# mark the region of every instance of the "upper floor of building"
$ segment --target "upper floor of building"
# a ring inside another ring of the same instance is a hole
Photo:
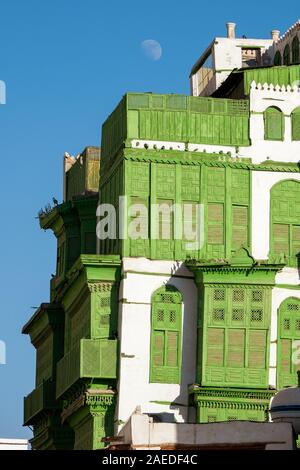
[[[275,29],[271,31],[271,37],[267,39],[258,39],[248,38],[244,35],[237,38],[235,30],[236,26],[235,23],[227,23],[227,37],[216,37],[201,55],[192,68],[190,74],[191,95],[196,96],[210,96],[215,92],[234,70],[243,70],[247,69],[285,65],[299,64],[300,58],[299,52],[300,34],[300,20],[299,20],[281,36],[279,30]]]

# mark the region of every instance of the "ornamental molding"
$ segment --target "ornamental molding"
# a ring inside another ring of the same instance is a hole
[[[194,394],[195,401],[198,401],[206,397],[211,400],[219,397],[224,399],[229,398],[236,398],[244,400],[269,400],[275,394],[276,390],[258,391],[254,391],[232,390],[222,389],[218,390],[214,389],[191,389],[189,394]]]
[[[177,151],[177,153],[181,155],[171,156],[173,155],[160,156],[150,155],[151,151],[141,152],[140,150],[130,149],[140,153],[136,155],[128,154],[127,153],[122,156],[124,160],[141,162],[144,163],[168,163],[197,166],[202,165],[210,167],[221,167],[225,168],[227,167],[235,169],[246,169],[258,171],[294,172],[299,173],[299,168],[297,164],[287,164],[283,162],[277,162],[269,161],[266,163],[253,164],[248,158],[239,157],[239,160],[230,158],[230,161],[224,161],[225,154],[223,155],[211,155],[211,159],[209,161],[205,153],[195,152],[187,154]],[[175,151],[163,151],[171,153]],[[103,186],[104,184],[106,181],[103,181]]]
[[[283,42],[288,38],[291,36],[292,36],[298,32],[299,29],[300,31],[300,20],[299,20],[293,24],[283,35],[279,37],[279,39],[275,42],[276,44],[277,45]]]
[[[266,83],[263,84],[252,81],[250,87],[251,90],[266,92],[267,91],[272,93],[276,92],[293,94],[298,93],[300,93],[300,87],[297,85],[292,86],[288,85],[287,86],[283,85],[276,85],[274,86],[271,82],[270,84]]]
[[[113,282],[88,282],[88,288],[90,292],[101,292],[99,293],[107,292],[111,292],[111,291],[113,287]]]
[[[92,416],[97,416],[97,413],[100,413],[105,411],[109,408],[115,405],[115,395],[114,393],[108,394],[96,395],[92,395],[86,392],[85,397],[85,402],[90,408],[90,412],[94,415]]]
[[[257,403],[235,402],[219,402],[211,400],[204,401],[200,400],[196,401],[198,407],[205,408],[227,409],[236,410],[268,410],[269,406],[269,402],[265,403],[259,402],[261,403]]]
[[[62,425],[65,420],[79,409],[83,407],[85,403],[84,396],[85,395],[81,395],[72,401],[70,404],[65,407],[64,408],[61,414],[61,417]]]
[[[207,282],[203,282],[203,287],[207,288],[205,289],[211,288],[215,288],[234,289],[238,288],[249,289],[258,289],[271,290],[273,289],[273,285],[267,285],[255,283],[251,284],[235,283],[220,283],[205,281]]]

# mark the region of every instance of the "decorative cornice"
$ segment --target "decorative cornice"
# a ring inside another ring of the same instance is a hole
[[[219,403],[220,399],[226,401],[233,399],[237,399],[242,400],[246,405],[246,400],[255,401],[260,400],[258,401],[265,400],[268,405],[270,399],[276,392],[276,390],[260,390],[256,389],[250,390],[222,388],[215,388],[196,386],[191,386],[189,389],[189,394],[194,396],[194,401],[198,403],[199,402],[206,402]]]
[[[250,87],[251,91],[255,90],[265,92],[265,91],[276,92],[287,93],[291,93],[295,94],[296,93],[300,93],[300,88],[297,84],[292,87],[291,85],[284,86],[286,85],[278,85],[280,84],[275,85],[271,83],[265,83],[263,84],[252,81]]]
[[[90,292],[111,292],[113,286],[113,282],[89,282],[88,284],[88,288]]]

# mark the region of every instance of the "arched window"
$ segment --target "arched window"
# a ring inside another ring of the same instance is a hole
[[[282,302],[279,309],[278,326],[278,338],[277,361],[277,389],[297,385],[297,370],[300,370],[300,361],[299,348],[295,347],[295,341],[300,341],[300,300],[294,297],[290,297]]]
[[[174,286],[166,285],[155,292],[152,297],[151,320],[151,334],[150,357],[150,382],[159,383],[180,383],[181,363],[182,320],[182,295]]]
[[[275,66],[279,66],[282,65],[282,60],[280,51],[278,51],[275,53],[274,60],[274,64]]]
[[[297,36],[295,36],[292,42],[292,63],[294,64],[298,64],[300,60],[299,47],[299,40]]]
[[[290,48],[288,44],[287,44],[284,49],[283,56],[283,64],[286,65],[290,65]]]
[[[284,258],[285,262],[290,266],[298,267],[300,248],[300,181],[286,180],[275,185],[271,190],[271,222],[270,253],[271,257],[280,258]]]
[[[275,107],[268,107],[264,113],[265,137],[266,140],[284,140],[284,116],[281,110]]]
[[[300,106],[293,111],[293,112],[291,116],[292,124],[292,140],[296,141],[300,141]]]

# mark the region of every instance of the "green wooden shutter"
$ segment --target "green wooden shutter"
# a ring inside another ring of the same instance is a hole
[[[242,206],[233,205],[232,208],[232,248],[235,249],[239,248],[241,245],[248,246],[248,207]]]
[[[300,108],[298,108],[292,112],[292,140],[297,141],[299,141],[300,139]]]
[[[163,383],[180,383],[181,357],[181,337],[182,309],[181,294],[174,288],[167,286],[158,290],[154,295],[152,299],[152,324],[151,339],[150,362],[150,382]]]
[[[286,224],[273,224],[273,252],[276,254],[282,254],[289,255],[289,226]]]
[[[215,203],[208,203],[208,227],[207,242],[210,244],[224,244],[224,208],[223,204]]]
[[[155,331],[153,334],[153,338],[154,342],[153,347],[154,351],[153,352],[153,363],[154,367],[164,366],[164,359],[165,339],[165,335],[164,331]]]
[[[260,369],[264,369],[266,366],[266,330],[252,330],[252,328],[249,332],[249,340],[248,363],[248,367],[256,369],[256,368]]]
[[[282,112],[278,109],[274,107],[270,107],[266,109],[264,114],[265,126],[265,140],[283,140],[284,134],[284,117]]]
[[[245,329],[229,329],[227,339],[227,367],[244,367],[245,357]]]
[[[224,360],[224,328],[209,328],[207,336],[207,365],[210,366],[214,365],[219,366],[223,366]]]
[[[167,351],[166,362],[167,366],[176,367],[178,366],[178,361],[179,343],[178,332],[172,331],[168,331],[167,334]]]

